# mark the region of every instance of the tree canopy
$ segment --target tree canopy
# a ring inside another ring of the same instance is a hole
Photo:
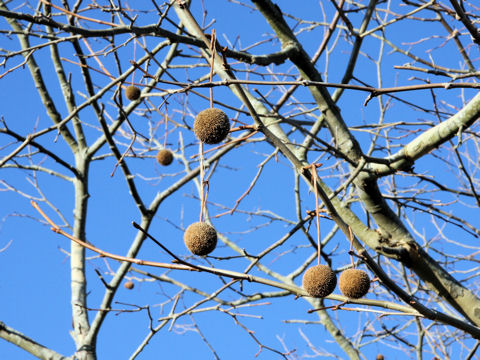
[[[3,89],[0,110],[0,188],[2,192],[0,240],[1,288],[0,352],[17,359],[26,352],[40,359],[155,358],[351,358],[476,358],[480,341],[480,305],[478,272],[480,185],[480,95],[478,5],[463,1],[353,1],[347,0],[280,2],[265,0],[239,1],[36,1],[0,0],[0,81]]]

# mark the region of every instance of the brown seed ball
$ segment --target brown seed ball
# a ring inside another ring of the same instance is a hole
[[[353,299],[358,299],[366,295],[370,287],[370,280],[368,275],[365,271],[356,269],[347,269],[340,274],[339,281],[339,287],[341,292],[346,296]]]
[[[125,288],[130,290],[134,288],[134,283],[132,281],[128,281],[124,283],[124,286]]]
[[[187,229],[184,234],[184,241],[188,249],[195,255],[201,256],[205,256],[214,250],[216,246],[217,242],[217,234],[215,229],[210,225],[204,222],[198,222],[190,225]]]
[[[378,354],[376,357],[376,360],[384,360],[384,356],[382,354]]]
[[[127,87],[125,91],[125,96],[126,96],[128,100],[132,101],[137,100],[140,98],[141,92],[139,88],[135,86],[131,85]]]
[[[222,110],[215,108],[209,108],[200,112],[196,117],[194,124],[194,132],[197,138],[202,142],[208,144],[218,144],[226,138],[230,129],[230,123],[228,117]]]
[[[167,166],[171,164],[173,160],[174,159],[173,154],[170,150],[164,149],[163,149],[157,152],[156,159],[158,163],[164,166]]]
[[[336,275],[329,266],[323,265],[317,265],[307,269],[303,277],[302,284],[304,289],[310,296],[320,298],[327,296],[333,292],[336,286],[337,282]]]

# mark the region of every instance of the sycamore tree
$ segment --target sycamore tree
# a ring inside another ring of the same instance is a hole
[[[0,110],[1,268],[0,354],[5,358],[76,359],[231,358],[418,358],[476,358],[480,343],[479,246],[480,189],[479,84],[480,7],[474,2],[456,0],[404,1],[349,0],[273,2],[269,0],[236,1],[136,1],[0,0]]]

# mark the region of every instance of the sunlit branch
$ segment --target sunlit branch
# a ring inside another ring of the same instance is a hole
[[[25,335],[1,322],[0,323],[0,338],[18,346],[36,357],[41,359],[60,360],[68,360],[72,358],[66,357],[38,343]]]

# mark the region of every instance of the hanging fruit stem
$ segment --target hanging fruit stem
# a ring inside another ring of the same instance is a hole
[[[312,172],[313,176],[312,181],[312,185],[314,189],[315,199],[315,213],[316,217],[317,239],[317,249],[318,265],[320,265],[321,251],[321,234],[320,230],[319,211],[319,207],[318,192],[316,184],[317,182],[317,177],[316,164],[312,164],[311,166],[312,168]]]

